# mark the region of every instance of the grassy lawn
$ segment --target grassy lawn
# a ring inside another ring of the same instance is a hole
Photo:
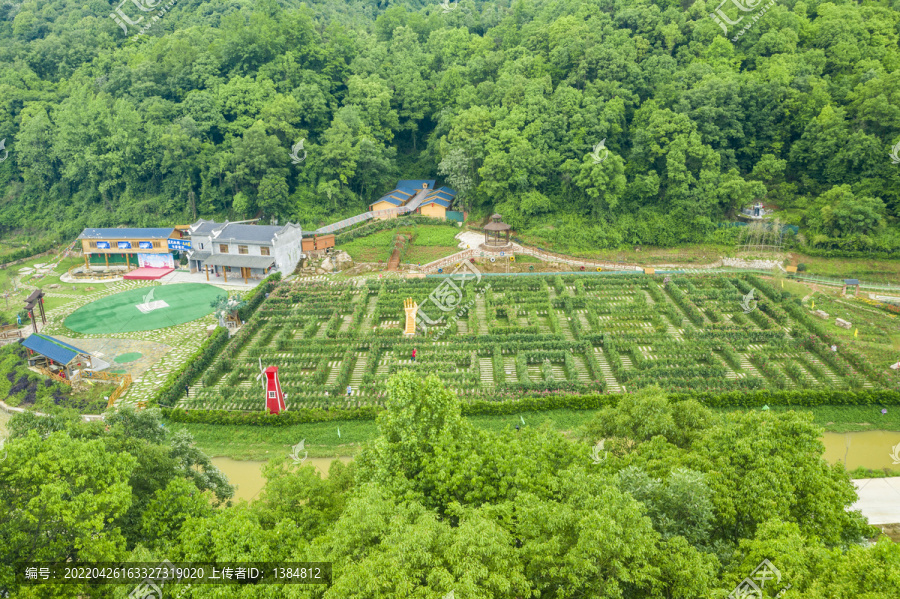
[[[282,427],[235,426],[172,423],[166,425],[175,430],[186,430],[194,436],[197,446],[210,456],[220,456],[243,460],[254,459],[268,459],[274,453],[290,451],[291,447],[304,438],[311,457],[355,456],[364,442],[377,437],[378,431],[375,421],[342,421],[338,422],[304,424]],[[776,407],[771,409],[781,412],[790,409],[813,413],[815,423],[827,431],[839,433],[874,430],[900,431],[900,408],[888,409],[888,414],[882,415],[877,406],[820,406],[815,408],[798,408]],[[554,410],[543,412],[529,412],[514,415],[469,417],[470,421],[480,429],[497,431],[518,426],[539,426],[546,424],[571,438],[577,437],[579,427],[583,426],[596,414],[596,410]],[[718,409],[719,413],[732,410]],[[341,437],[336,436],[340,427]]]
[[[346,251],[355,262],[375,262],[380,261],[387,262],[390,257],[392,249],[392,243],[397,232],[396,230],[384,230],[339,245],[337,248]]]
[[[862,258],[842,258],[838,259],[807,256],[800,253],[793,253],[794,263],[801,263],[806,265],[806,271],[798,274],[818,275],[841,278],[857,278],[867,282],[897,283],[900,278],[900,260],[874,260]]]
[[[423,225],[414,227],[405,227],[382,231],[341,244],[337,248],[345,251],[357,262],[367,262],[388,261],[391,254],[393,241],[398,233],[411,232],[415,235],[411,245],[402,258],[403,263],[424,264],[460,251],[457,246],[458,241],[453,237],[459,232],[459,228],[437,225]]]
[[[34,273],[20,277],[22,284],[40,287],[46,293],[80,296],[99,290],[116,282],[100,283],[86,283],[70,284],[61,282],[60,277],[72,266],[83,264],[83,259],[79,257],[69,257],[60,262],[53,273],[37,278]],[[33,266],[38,263],[45,264],[53,259],[53,254],[30,259],[23,263],[0,271],[0,293],[7,291],[12,292],[12,277],[17,276],[20,269]],[[0,298],[0,322],[15,322],[15,314],[22,309],[24,299],[31,291],[20,287],[19,291],[10,295],[8,309],[5,299]],[[44,302],[45,310],[50,310],[70,303],[72,299],[65,297],[46,297]],[[52,284],[59,284],[61,288],[53,289],[48,289]],[[56,248],[60,251],[65,248]]]

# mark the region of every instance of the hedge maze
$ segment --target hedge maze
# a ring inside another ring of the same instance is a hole
[[[794,299],[753,275],[675,275],[668,281],[657,275],[553,275],[471,279],[447,295],[447,279],[369,280],[362,284],[294,281],[277,285],[252,317],[213,360],[188,398],[177,402],[180,409],[264,410],[261,384],[255,380],[260,366],[277,365],[288,409],[382,405],[387,377],[402,369],[435,374],[463,398],[500,401],[551,394],[627,393],[655,383],[672,392],[699,391],[717,393],[763,390],[818,389],[874,390],[897,387],[889,375],[872,368],[863,356],[844,347],[833,353],[820,324]],[[404,298],[417,300],[424,320],[433,324],[411,338],[403,337]],[[456,308],[442,313],[428,297],[444,296],[443,305]],[[417,348],[417,361],[410,359],[413,348]],[[753,289],[753,301],[743,299]]]

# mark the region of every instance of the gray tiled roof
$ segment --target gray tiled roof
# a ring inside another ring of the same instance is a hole
[[[238,242],[261,243],[270,244],[275,234],[280,233],[289,225],[282,226],[262,225],[232,224],[227,224],[213,232],[212,241],[218,242],[229,241]]]
[[[224,224],[209,220],[200,219],[191,226],[193,230],[188,233],[191,235],[204,236],[208,236],[212,230]]]

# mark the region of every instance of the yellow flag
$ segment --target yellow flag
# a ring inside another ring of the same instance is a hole
[[[813,299],[812,301],[812,307],[813,311],[815,308],[815,304]]]
[[[781,283],[782,290],[784,287],[784,282],[782,278]]]
[[[858,329],[859,328],[855,329],[854,333],[854,337],[857,338],[858,336]]]

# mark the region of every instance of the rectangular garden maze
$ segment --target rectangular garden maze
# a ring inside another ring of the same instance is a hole
[[[658,275],[599,275],[488,277],[455,283],[458,291],[441,278],[335,283],[281,283],[226,346],[179,408],[191,409],[264,410],[258,364],[278,366],[288,409],[334,406],[382,405],[387,377],[403,369],[438,376],[464,399],[504,400],[549,393],[621,393],[656,384],[667,390],[719,392],[764,389],[871,389],[888,387],[888,377],[869,366],[863,356],[844,347],[837,353],[821,340],[821,329],[806,307],[758,277],[743,275],[674,275],[668,282]],[[433,325],[411,337],[403,337],[404,300],[410,296],[420,305],[421,315]],[[434,305],[435,294],[442,298],[443,311]],[[752,301],[743,300],[754,289]],[[410,358],[415,347],[418,360]]]

